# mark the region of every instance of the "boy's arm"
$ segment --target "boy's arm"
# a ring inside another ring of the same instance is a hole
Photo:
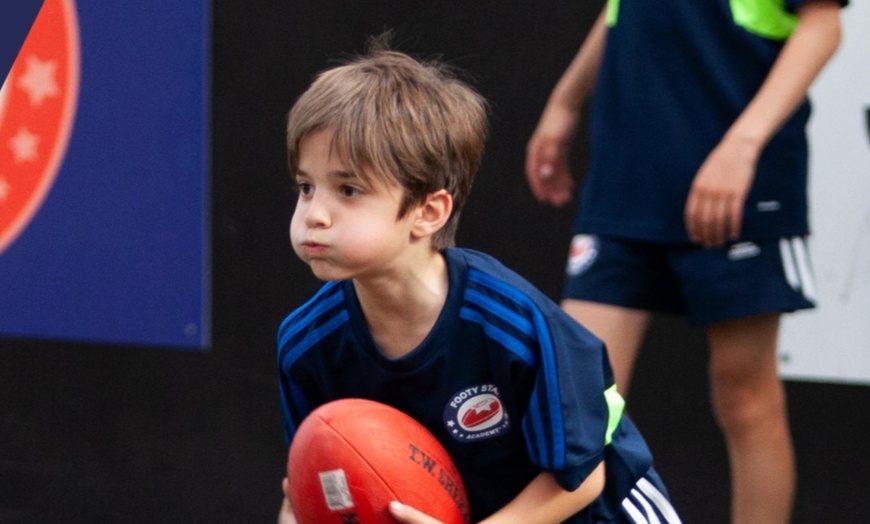
[[[277,523],[280,524],[297,524],[297,522],[292,505],[290,501],[289,488],[289,480],[285,477],[282,482],[282,491],[284,494],[284,498],[279,513]]]
[[[586,507],[602,494],[605,483],[604,463],[600,463],[575,491],[568,492],[558,484],[552,474],[545,472],[540,474],[506,506],[481,522],[483,524],[515,523],[546,523],[561,522]]]
[[[604,464],[600,463],[577,489],[571,492],[564,490],[550,473],[544,472],[540,474],[528,484],[526,488],[504,507],[484,520],[480,524],[521,523],[526,524],[562,522],[584,508],[601,495],[605,484]],[[389,507],[394,518],[405,524],[437,524],[436,520],[431,518],[411,507],[394,504]]]
[[[605,10],[602,11],[576,55],[552,91],[538,124],[527,146],[525,171],[528,182],[533,194],[539,201],[557,206],[563,205],[572,199],[574,183],[568,165],[569,153],[579,120],[580,110],[592,91],[596,80],[606,37]]]
[[[839,2],[835,0],[817,0],[804,3],[797,9],[798,25],[788,39],[766,79],[748,106],[732,125],[716,148],[710,153],[696,175],[689,193],[685,209],[685,218],[688,235],[693,241],[708,247],[717,246],[740,236],[743,207],[754,176],[758,157],[769,140],[803,101],[811,84],[838,47],[840,41]]]

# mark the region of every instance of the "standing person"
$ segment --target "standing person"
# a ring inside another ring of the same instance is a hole
[[[795,488],[795,468],[783,386],[775,366],[780,313],[814,307],[813,286],[805,245],[808,233],[806,124],[809,116],[807,89],[839,45],[839,9],[846,0],[786,0],[780,3],[757,0],[656,1],[610,0],[552,93],[527,148],[526,177],[538,201],[560,206],[572,199],[573,185],[567,159],[583,106],[591,96],[590,168],[581,190],[561,307],[606,342],[620,390],[627,393],[636,356],[652,312],[684,313],[692,324],[706,327],[710,352],[709,372],[712,406],[726,441],[732,480],[732,521],[736,523],[783,523],[789,520]]]
[[[394,406],[424,424],[449,451],[466,486],[473,522],[679,522],[641,436],[622,412],[624,403],[615,388],[603,344],[530,284],[486,254],[452,246],[460,213],[481,160],[487,129],[486,102],[437,63],[424,63],[377,45],[369,54],[322,73],[299,99],[289,114],[287,143],[290,169],[299,194],[289,231],[294,250],[326,284],[282,323],[278,335],[279,382],[287,443],[291,444],[298,425],[319,405],[342,398],[365,398]],[[394,504],[390,509],[400,522],[421,524],[432,520],[410,507]],[[487,424],[467,425],[462,415],[474,409],[487,413]],[[296,521],[287,495],[278,520],[283,523]],[[284,480],[285,496],[292,480]]]

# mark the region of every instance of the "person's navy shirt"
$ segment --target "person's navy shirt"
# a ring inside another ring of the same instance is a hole
[[[731,0],[660,0],[653,2],[633,0],[611,0],[611,19],[590,113],[590,167],[582,188],[575,231],[663,243],[689,243],[683,214],[691,183],[701,165],[764,82],[789,33],[789,24],[796,23],[791,11],[806,0],[786,0],[781,8],[770,2]],[[805,100],[763,149],[744,209],[742,238],[758,240],[808,234],[807,203],[807,142],[805,131],[811,105]],[[760,10],[769,3],[771,11]]]

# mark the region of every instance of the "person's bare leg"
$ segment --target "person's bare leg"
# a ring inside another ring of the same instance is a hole
[[[732,514],[731,521],[736,524],[785,523],[789,521],[795,489],[795,463],[789,427],[784,387],[777,373],[777,343],[779,315],[773,314],[747,318],[714,325],[708,329],[710,348],[710,377],[711,399],[715,416],[724,434],[730,462],[732,494],[731,508]]]
[[[574,300],[564,300],[561,305],[568,314],[605,342],[614,373],[615,380],[618,389],[623,396],[627,396],[634,364],[650,318],[650,313],[646,311],[590,302]]]

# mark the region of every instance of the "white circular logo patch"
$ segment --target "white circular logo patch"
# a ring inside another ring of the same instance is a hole
[[[479,385],[457,392],[445,408],[444,416],[445,424],[452,437],[461,441],[468,441],[491,438],[504,434],[510,425],[508,415],[498,394],[498,389],[493,385]]]
[[[598,252],[598,241],[596,236],[583,234],[579,234],[574,236],[571,243],[566,271],[568,275],[574,276],[580,274],[592,264],[597,256]]]

